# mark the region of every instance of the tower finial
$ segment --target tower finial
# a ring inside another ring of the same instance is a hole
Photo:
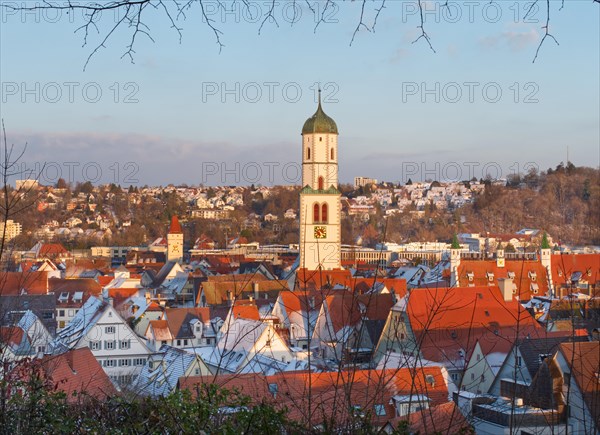
[[[321,89],[319,85],[318,92],[318,106],[321,107]]]

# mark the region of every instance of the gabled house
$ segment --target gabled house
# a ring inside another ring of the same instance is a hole
[[[150,321],[147,329],[144,335],[148,340],[148,346],[154,349],[158,349],[163,345],[168,345],[175,348],[190,349],[215,345],[217,333],[210,318],[210,310],[207,308],[167,308],[164,312],[160,320]]]
[[[60,354],[67,350],[88,347],[114,383],[118,385],[128,385],[138,375],[151,352],[146,345],[143,339],[137,336],[127,323],[110,304],[91,296],[71,321],[58,335],[51,345],[52,354]]]
[[[17,326],[0,326],[0,370],[4,370],[11,367],[13,363],[21,359],[32,356],[34,352],[28,336],[23,329]]]
[[[33,352],[37,354],[42,354],[46,352],[48,346],[52,340],[52,336],[48,330],[42,322],[30,309],[22,313],[18,313],[21,317],[16,325],[24,331],[27,335]]]
[[[507,356],[503,362],[497,375],[487,392],[496,396],[510,396],[514,394],[527,401],[532,383],[545,359],[555,354],[561,343],[572,341],[580,342],[589,340],[584,331],[578,331],[563,333],[549,333],[541,330],[538,334],[515,342]]]
[[[161,396],[166,396],[175,391],[179,378],[186,378],[192,376],[206,376],[210,375],[210,371],[199,355],[175,348],[168,345],[163,345],[157,353],[152,355],[148,360],[137,378],[132,388],[135,392],[140,394],[154,397]]]
[[[365,363],[369,361],[378,342],[386,320],[393,305],[393,299],[392,294],[374,294],[356,295],[348,291],[342,290],[328,296],[324,299],[316,321],[312,336],[313,344],[320,358],[338,363]]]
[[[491,286],[480,287],[421,289],[413,289],[407,297],[399,300],[390,312],[376,352],[376,361],[389,352],[401,353],[418,356],[427,360],[444,364],[456,385],[471,381],[462,379],[465,370],[468,366],[469,356],[473,356],[476,345],[480,339],[480,355],[504,354],[508,352],[512,343],[516,340],[541,330],[540,326],[528,312],[514,299],[510,288],[504,288],[502,292],[499,287]],[[474,382],[472,387],[477,389]]]
[[[572,428],[571,434],[591,434],[600,432],[600,341],[592,342],[564,343],[559,345],[558,351],[555,356],[556,362],[562,373],[563,381],[562,395],[569,410],[568,421]]]
[[[271,373],[283,370],[292,360],[294,356],[285,341],[270,324],[258,321],[236,318],[229,327],[228,333],[221,336],[215,348],[210,352],[203,353],[203,358],[213,373],[218,374],[253,372]]]
[[[299,290],[295,291],[281,291],[275,303],[271,314],[279,320],[279,327],[288,331],[289,342],[291,346],[304,350],[308,350],[309,342],[313,332],[321,307],[323,300],[323,293],[316,291],[306,291]]]

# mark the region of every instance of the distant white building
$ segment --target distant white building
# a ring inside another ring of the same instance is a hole
[[[354,180],[354,185],[355,189],[358,189],[359,187],[363,187],[370,184],[377,184],[377,179],[365,177],[355,177]]]
[[[37,180],[33,179],[26,179],[24,180],[16,180],[15,182],[15,186],[16,190],[29,190],[37,188],[39,186],[39,182]]]
[[[9,241],[21,234],[22,230],[22,225],[19,223],[12,220],[8,220],[5,222],[0,222],[0,236],[5,233],[4,237],[5,241]]]

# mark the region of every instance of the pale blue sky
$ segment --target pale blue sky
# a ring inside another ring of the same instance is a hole
[[[570,159],[577,165],[598,166],[600,155],[599,6],[589,1],[569,1],[559,12],[560,2],[552,2],[551,30],[561,45],[546,40],[534,65],[532,59],[542,34],[543,9],[524,21],[525,2],[502,1],[490,7],[487,1],[453,3],[459,18],[439,9],[439,2],[429,2],[425,25],[437,53],[431,51],[424,40],[412,44],[418,33],[414,2],[389,2],[379,18],[375,34],[361,30],[349,46],[360,12],[359,4],[341,3],[314,33],[314,19],[303,2],[301,19],[293,27],[281,17],[291,10],[291,3],[281,1],[275,12],[280,27],[268,22],[258,36],[259,23],[246,22],[243,15],[212,13],[225,45],[220,54],[210,29],[203,24],[197,4],[179,24],[184,29],[182,42],[157,10],[145,18],[155,43],[141,36],[136,45],[135,64],[120,58],[129,42],[127,29],[122,27],[82,70],[88,55],[100,40],[94,31],[83,48],[83,34],[73,32],[83,20],[52,14],[12,14],[2,10],[0,36],[1,114],[11,143],[29,143],[24,166],[33,169],[42,162],[57,163],[45,175],[50,182],[59,166],[67,179],[71,165],[73,177],[81,180],[83,164],[90,179],[100,167],[103,181],[137,181],[141,184],[191,183],[240,184],[250,181],[269,184],[269,162],[281,163],[273,171],[276,181],[284,182],[283,165],[287,164],[287,179],[298,181],[293,171],[300,158],[300,131],[303,123],[315,110],[314,82],[324,86],[325,111],[338,122],[341,181],[360,175],[393,181],[426,178],[455,178],[459,167],[461,178],[496,173],[499,166],[503,176],[532,162],[544,169],[566,159],[568,145]],[[103,36],[115,17],[106,14],[100,31]],[[378,3],[367,3],[366,12],[368,24]],[[255,2],[254,11],[267,12],[266,3]],[[126,163],[135,162],[139,171],[127,179],[133,168]],[[251,161],[264,170],[258,177]]]

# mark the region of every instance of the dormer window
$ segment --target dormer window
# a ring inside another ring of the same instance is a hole
[[[529,271],[529,273],[528,274],[531,281],[534,282],[536,281],[537,275],[535,271]]]
[[[515,272],[511,271],[509,271],[508,274],[508,278],[513,279],[515,279]]]
[[[486,275],[488,280],[491,284],[494,280],[494,274],[491,272],[487,272],[488,273]]]
[[[473,282],[474,280],[474,273],[472,272],[467,272],[467,277],[469,282]]]
[[[537,283],[533,283],[533,281],[530,286],[531,291],[535,294],[537,294],[539,290],[539,287]]]

